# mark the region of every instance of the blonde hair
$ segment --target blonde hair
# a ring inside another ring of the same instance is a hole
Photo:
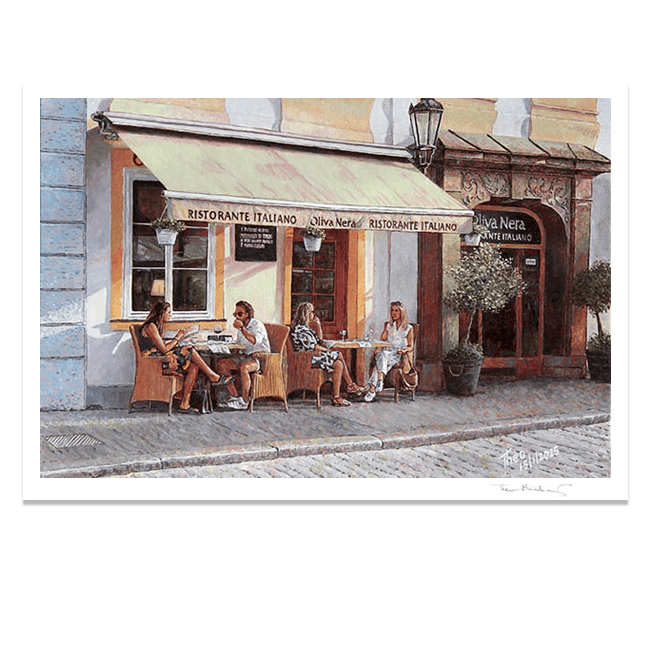
[[[313,304],[309,302],[303,302],[298,305],[295,316],[291,324],[291,328],[294,328],[298,325],[307,325],[307,315],[309,312],[314,310]]]
[[[390,303],[391,310],[393,306],[399,307],[400,315],[400,328],[406,328],[408,324],[408,315],[407,311],[405,307],[401,301],[394,301]],[[392,322],[392,316],[390,316],[390,309],[389,314],[390,322]]]

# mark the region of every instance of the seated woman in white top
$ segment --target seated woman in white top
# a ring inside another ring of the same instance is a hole
[[[254,317],[254,310],[251,304],[245,301],[238,301],[235,307],[233,326],[237,329],[237,342],[246,348],[238,354],[218,360],[217,367],[220,374],[239,373],[241,395],[237,395],[237,388],[232,384],[228,384],[227,388],[231,396],[225,406],[229,408],[242,410],[247,408],[250,397],[251,374],[262,370],[258,353],[263,352],[270,352],[270,345],[267,331],[263,323]]]
[[[383,391],[383,379],[390,369],[404,361],[403,371],[409,373],[411,368],[414,339],[413,327],[409,324],[407,312],[403,304],[399,301],[390,302],[390,320],[385,323],[380,339],[389,342],[390,346],[377,351],[374,357],[374,367],[371,374],[364,399],[371,402],[377,393]]]

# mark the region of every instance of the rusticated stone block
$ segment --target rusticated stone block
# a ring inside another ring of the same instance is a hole
[[[84,320],[84,293],[81,289],[72,291],[41,291],[40,310],[40,323],[82,323]]]
[[[69,154],[45,152],[41,152],[40,182],[42,186],[70,186],[83,187],[84,183],[84,155]]]
[[[86,115],[86,98],[41,98],[40,109],[41,118],[50,118],[54,117],[62,119],[75,119],[79,120],[83,119],[85,123]]]
[[[49,326],[41,327],[40,336],[40,358],[55,357],[65,358],[70,357],[82,357],[85,353],[85,330],[83,326],[61,325],[63,326]]]
[[[40,142],[41,150],[72,152],[84,154],[85,150],[85,144],[86,126],[84,122],[78,121],[41,120]]]
[[[83,359],[40,359],[40,370],[41,409],[50,410],[73,410],[85,408],[85,365]]]
[[[59,256],[54,257],[41,257],[41,274],[40,285],[42,289],[81,289],[85,287],[85,266],[83,258],[78,258]]]
[[[83,191],[65,188],[53,188],[43,187],[40,194],[41,198],[41,222],[65,221],[74,222],[83,222],[85,215],[85,195]]]
[[[83,224],[45,224],[41,223],[41,235],[40,242],[42,255],[67,254],[73,254],[82,255],[84,252],[84,228]]]

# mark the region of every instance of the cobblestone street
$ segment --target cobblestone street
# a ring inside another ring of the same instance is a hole
[[[306,456],[214,466],[191,467],[131,473],[123,477],[160,478],[416,478],[567,478],[609,477],[610,473],[610,424],[604,423],[591,425],[533,431],[517,434],[411,448]]]

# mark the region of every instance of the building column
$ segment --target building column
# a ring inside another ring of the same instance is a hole
[[[41,410],[63,410],[84,409],[86,405],[86,345],[85,322],[86,276],[86,203],[85,180],[86,99],[41,99],[40,190],[41,201],[40,216],[40,344]]]

